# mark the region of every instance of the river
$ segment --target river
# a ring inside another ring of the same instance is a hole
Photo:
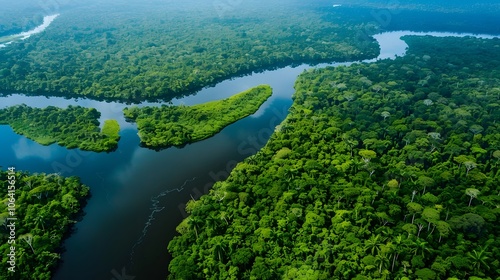
[[[44,31],[59,15],[60,14],[55,14],[53,15],[45,16],[41,25],[38,26],[31,30],[17,34],[0,37],[0,42],[2,42],[4,38],[8,38],[10,40],[5,43],[1,44],[0,43],[0,48],[5,47],[10,44],[18,40],[23,40],[27,39],[33,35]]]
[[[174,100],[173,103],[191,105],[224,98],[260,84],[269,84],[273,89],[273,94],[256,113],[230,125],[211,138],[179,148],[174,147],[159,151],[139,147],[136,124],[126,123],[121,110],[128,105],[117,102],[96,101],[82,98],[38,97],[16,94],[0,97],[0,108],[23,103],[35,107],[78,105],[95,108],[101,112],[101,122],[106,119],[117,119],[122,129],[118,150],[111,153],[97,153],[66,149],[57,145],[43,146],[14,133],[9,126],[0,126],[0,143],[1,149],[0,166],[14,166],[20,170],[51,173],[59,171],[64,176],[79,176],[91,189],[92,196],[84,210],[86,215],[75,225],[75,231],[64,243],[65,251],[62,255],[63,262],[54,275],[54,279],[66,280],[93,279],[121,279],[125,275],[134,276],[138,279],[166,279],[169,258],[166,247],[168,243],[176,234],[175,227],[185,216],[184,203],[207,192],[213,182],[224,179],[236,163],[253,154],[266,143],[274,129],[285,117],[292,103],[293,85],[298,75],[308,68],[329,66],[348,65],[354,62],[287,67],[226,80],[213,87],[203,89],[195,95]],[[421,33],[401,31],[384,33],[374,36],[382,47],[380,56],[367,62],[404,55],[408,45],[398,38],[404,35],[466,36],[491,38],[495,36],[485,35],[443,33]],[[160,106],[162,103],[143,103],[138,106]]]

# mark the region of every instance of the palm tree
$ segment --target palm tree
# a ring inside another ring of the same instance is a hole
[[[221,211],[220,214],[220,219],[225,221],[226,225],[229,225],[227,218],[231,218],[231,217],[227,212],[223,211]]]
[[[423,239],[417,238],[413,244],[414,246],[415,247],[411,249],[411,252],[414,252],[414,255],[416,255],[420,252],[423,258],[424,256],[425,258],[425,252],[431,252],[431,250],[427,247],[428,243],[428,242],[421,240]]]
[[[284,171],[284,175],[286,180],[288,183],[294,179],[297,172],[297,170],[295,169],[290,168],[286,168]]]
[[[35,219],[35,225],[37,229],[40,224],[42,227],[43,231],[45,231],[44,224],[44,219],[43,215],[38,215]]]
[[[205,223],[207,227],[210,232],[215,233],[217,231],[218,223],[218,219],[212,215],[208,215],[205,220]]]
[[[385,269],[388,265],[389,263],[389,259],[387,255],[388,254],[383,253],[380,253],[375,256],[375,263],[378,265],[379,269],[379,273],[383,272],[382,271],[382,267],[383,268]]]
[[[198,229],[203,225],[203,221],[197,216],[190,215],[188,222],[189,227],[194,230],[196,235],[196,239],[198,239]]]
[[[481,269],[481,267],[488,269],[490,269],[488,262],[489,257],[488,256],[489,252],[486,252],[487,246],[483,249],[480,245],[479,250],[472,250],[472,252],[467,252],[467,256],[471,261],[473,265],[474,269],[476,273]]]
[[[384,241],[380,234],[376,234],[378,235],[373,235],[366,241],[365,242],[365,250],[370,251],[372,255],[375,255],[375,250],[377,253],[378,254],[380,250],[380,246],[384,244],[382,242]]]
[[[252,155],[250,156],[246,159],[248,163],[254,165],[258,163],[258,159],[257,159],[256,155]]]
[[[212,250],[215,257],[217,257],[219,261],[222,261],[223,257],[224,256],[226,251],[225,249],[226,245],[223,241],[223,237],[222,236],[218,236],[213,239],[213,240],[215,243]]]
[[[394,240],[393,242],[394,246],[394,251],[391,269],[391,271],[393,271],[395,265],[398,260],[399,256],[401,252],[404,252],[404,241],[405,239],[403,235],[398,235]]]

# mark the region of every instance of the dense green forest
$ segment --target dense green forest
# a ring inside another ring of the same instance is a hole
[[[0,37],[14,34],[27,31],[32,29],[41,24],[42,24],[44,15],[41,9],[40,5],[36,5],[42,1],[32,0],[24,0],[22,1],[11,1],[7,4],[8,3],[2,3],[2,8],[0,11]]]
[[[472,11],[476,14],[480,14],[486,12],[493,13],[500,10],[500,3],[495,0],[482,0],[478,1],[458,0],[446,2],[437,2],[434,0],[412,0],[388,2],[383,0],[337,0],[336,2],[345,6],[352,7],[366,7],[379,10],[382,9],[397,9],[401,11],[406,10],[425,12],[458,13],[467,13]],[[318,3],[323,3],[328,0],[318,0]]]
[[[261,105],[272,95],[272,90],[270,86],[266,85],[260,85],[222,100],[213,101],[192,106],[177,106],[147,107],[139,108],[135,106],[130,108],[125,108],[124,113],[127,120],[136,122],[138,127],[141,144],[148,147],[157,148],[162,148],[172,146],[179,146],[211,137],[228,125],[238,120],[248,116],[256,112]]]
[[[0,49],[0,89],[6,91],[18,91],[68,96],[75,95],[103,99],[119,99],[133,102],[143,100],[169,99],[194,91],[236,75],[302,62],[339,61],[357,60],[377,56],[378,47],[373,39],[359,38],[356,31],[366,29],[363,23],[352,24],[340,14],[331,15],[336,21],[325,21],[317,16],[317,12],[299,1],[243,1],[237,5],[219,7],[212,2],[189,1],[172,3],[162,0],[119,5],[120,1],[114,0],[75,7],[61,13],[45,32],[33,36],[28,40]]]
[[[17,134],[23,135],[43,145],[49,145],[55,143],[68,148],[76,148],[98,152],[105,151],[111,151],[117,148],[117,144],[120,138],[119,133],[120,128],[117,120],[106,120],[101,131],[99,127],[99,120],[100,114],[95,108],[86,108],[78,106],[69,106],[65,109],[50,106],[42,109],[29,107],[23,104],[5,108],[0,110],[0,125],[5,124],[10,125]]]
[[[500,275],[500,227],[497,216],[500,211],[500,39],[405,37],[410,47],[407,55],[393,60],[382,60],[372,64],[354,64],[348,67],[312,69],[303,73],[296,82],[294,100],[290,113],[261,151],[237,165],[227,180],[216,183],[210,193],[188,203],[186,209],[190,215],[176,229],[181,234],[171,241],[168,247],[174,258],[169,265],[170,279],[459,279],[497,279]]]
[[[1,254],[0,271],[0,279],[51,279],[52,271],[60,260],[61,245],[82,208],[89,194],[89,188],[81,184],[76,177],[64,178],[56,174],[30,174],[22,172],[13,172],[0,171],[0,224],[0,250]],[[11,246],[15,247],[15,273],[7,269],[13,266],[6,261],[10,261]],[[6,227],[14,220],[7,220],[15,217],[15,238],[11,238],[11,228]],[[11,185],[15,185],[15,192],[10,192]],[[9,203],[13,203],[16,207],[8,208]]]

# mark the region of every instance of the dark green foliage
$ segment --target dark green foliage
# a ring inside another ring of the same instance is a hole
[[[99,120],[100,114],[96,109],[70,105],[67,109],[63,109],[51,106],[43,109],[29,107],[23,104],[2,109],[0,109],[0,124],[7,124],[11,126],[15,132],[35,141],[43,145],[49,145],[54,143],[71,148],[78,148],[98,152],[116,149],[119,138],[119,125],[116,120],[107,120],[104,125],[102,133],[99,127]]]
[[[68,234],[89,194],[89,188],[81,184],[76,177],[64,178],[56,174],[30,174],[19,172],[15,172],[15,218],[18,218],[15,222],[15,244],[8,244],[10,230],[4,226],[11,222],[6,220],[9,216],[7,204],[12,197],[8,196],[8,187],[12,178],[9,178],[7,172],[0,171],[0,224],[0,251],[2,260],[0,264],[0,279],[51,279],[52,272],[60,260],[61,246],[64,239]],[[10,251],[10,246],[15,246],[16,258],[15,274],[8,271],[7,255]]]
[[[255,113],[258,109],[272,94],[272,90],[270,86],[266,85],[260,85],[225,99],[192,106],[175,106],[147,107],[139,108],[137,107],[125,108],[124,113],[127,119],[137,123],[142,144],[148,147],[158,148],[172,146],[178,146],[197,141],[213,136],[228,125],[240,119]]]
[[[181,234],[171,241],[168,248],[174,258],[170,265],[171,279],[360,279],[467,279],[472,276],[496,279],[500,274],[500,226],[497,221],[500,186],[500,173],[498,166],[500,143],[500,40],[495,39],[408,37],[409,51],[405,57],[368,64],[354,64],[348,67],[313,69],[301,74],[295,85],[294,103],[287,118],[278,128],[267,145],[257,154],[238,164],[226,181],[216,183],[209,194],[188,203],[187,209],[190,215],[178,228]],[[189,272],[179,263],[189,259]],[[216,246],[221,246],[220,257],[212,252]]]
[[[352,24],[322,21],[316,13],[297,1],[243,1],[234,7],[218,7],[214,1],[185,1],[174,3],[162,1],[148,1],[147,6],[141,1],[121,3],[100,1],[91,5],[82,4],[64,11],[43,33],[0,50],[0,90],[63,95],[73,95],[104,99],[120,99],[134,102],[142,100],[171,99],[237,75],[299,62],[341,61],[356,60],[376,56],[377,46],[373,39],[361,40],[356,36],[356,30],[364,30],[364,24]]]

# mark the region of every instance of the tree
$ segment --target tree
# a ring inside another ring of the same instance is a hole
[[[416,226],[413,224],[406,224],[401,228],[408,233],[408,237],[409,239],[411,235],[416,235],[417,231],[417,226]]]
[[[378,253],[375,257],[375,263],[378,264],[379,270],[378,272],[381,273],[383,268],[387,268],[389,264],[389,259],[387,254],[380,252],[382,253]],[[383,244],[382,246],[384,246]]]
[[[24,241],[29,245],[32,250],[33,254],[35,254],[35,253],[34,249],[32,245],[33,241],[33,235],[29,233],[27,234],[21,235],[19,238]]]
[[[468,129],[475,135],[476,135],[482,132],[483,130],[484,132],[484,128],[482,126],[478,125],[473,125]]]
[[[369,150],[361,150],[360,149],[359,154],[363,159],[364,162],[367,163],[371,161],[369,160],[376,158],[376,152]]]
[[[454,161],[458,163],[459,165],[458,167],[460,168],[462,164],[468,161],[471,161],[470,157],[465,155],[461,155],[454,157]]]
[[[481,268],[490,269],[489,263],[491,263],[487,260],[491,259],[487,256],[490,254],[486,252],[487,246],[483,249],[480,245],[478,250],[473,249],[472,252],[467,252],[467,257],[471,260],[473,268],[475,273],[479,272]]]
[[[427,231],[429,231],[430,225],[431,223],[436,224],[439,219],[439,213],[436,209],[429,207],[425,207],[422,213],[422,217],[428,222],[428,227]]]
[[[384,120],[389,117],[390,117],[391,114],[387,111],[383,111],[381,114],[381,115],[384,119]]]
[[[35,224],[37,228],[40,224],[43,230],[44,231],[45,231],[44,222],[44,216],[42,215],[38,215],[35,219]]]
[[[465,233],[471,233],[477,236],[482,232],[485,224],[484,218],[479,215],[472,213],[467,213],[461,216],[452,217],[449,221],[450,226],[454,230],[460,230]]]
[[[498,161],[500,161],[500,150],[495,150],[492,154],[493,157]]]
[[[407,204],[407,207],[410,213],[411,215],[412,213],[412,224],[414,223],[415,215],[422,212],[423,208],[420,204],[413,202],[411,202]]]
[[[223,237],[221,236],[217,236],[211,240],[213,241],[211,242],[215,243],[212,248],[213,248],[213,253],[216,258],[221,262],[222,262],[226,252],[226,249]]]
[[[470,196],[470,201],[469,199],[468,207],[470,207],[471,203],[473,199],[473,198],[477,198],[477,197],[480,193],[480,191],[474,188],[467,188],[465,192],[466,194],[466,195]]]
[[[365,251],[370,251],[371,254],[375,256],[377,252],[377,254],[378,254],[380,250],[380,246],[383,244],[384,238],[379,234],[375,235],[372,235],[369,239],[365,241]]]
[[[429,137],[430,137],[435,140],[441,140],[441,134],[437,132],[430,132],[428,133]]]
[[[439,221],[436,223],[438,231],[440,236],[439,237],[439,244],[441,241],[442,237],[447,237],[449,234],[451,230],[450,226],[447,222],[443,221]]]
[[[417,184],[418,184],[423,187],[423,191],[422,194],[425,194],[427,186],[428,187],[432,187],[435,183],[434,179],[431,178],[427,176],[420,176],[417,180]]]
[[[189,227],[195,231],[196,238],[198,239],[198,229],[202,227],[203,225],[203,221],[197,216],[190,216],[188,219],[188,223]]]
[[[432,270],[428,268],[423,268],[425,269],[420,269],[415,272],[415,276],[416,275],[420,278],[418,279],[427,280],[432,280],[436,279],[436,273]]]
[[[251,274],[252,277],[255,277],[255,279],[273,279],[273,272],[269,267],[266,262],[264,258],[260,257],[256,257],[255,261],[252,267]]]
[[[394,246],[393,261],[392,259],[391,271],[394,271],[394,268],[397,261],[398,261],[399,255],[405,251],[404,244],[405,244],[405,240],[403,235],[397,235],[393,242]]]
[[[415,254],[413,255],[418,255],[419,253],[422,257],[426,257],[425,256],[426,251],[427,253],[431,252],[430,248],[428,247],[429,243],[425,241],[424,242],[421,238],[417,238],[414,242],[413,244],[413,248],[410,250]]]
[[[468,176],[470,171],[471,170],[477,167],[477,164],[474,162],[470,161],[466,161],[463,163],[467,171],[466,176]]]

